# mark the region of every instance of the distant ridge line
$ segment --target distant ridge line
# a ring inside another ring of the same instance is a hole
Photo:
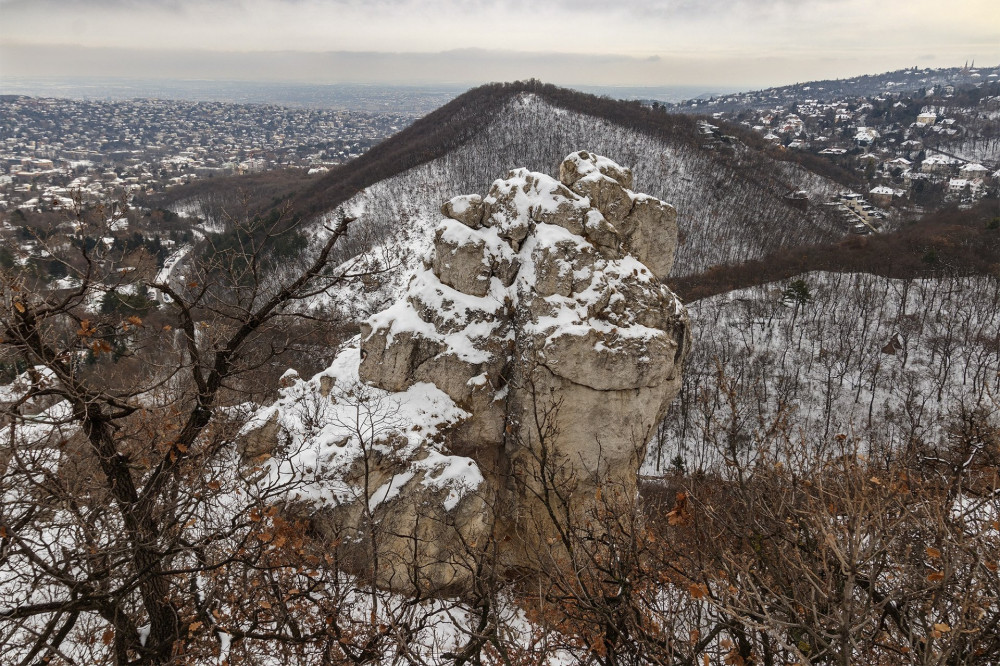
[[[491,83],[470,90],[377,145],[351,162],[336,167],[296,197],[295,211],[303,220],[336,208],[362,190],[382,180],[444,156],[467,141],[509,101],[522,94],[534,94],[557,107],[612,121],[660,138],[669,138],[695,145],[698,141],[696,122],[693,116],[659,113],[644,106],[638,101],[620,101],[529,80],[510,83]]]
[[[535,80],[507,83],[491,83],[470,90],[377,145],[351,162],[338,166],[295,196],[293,208],[297,220],[310,220],[343,204],[360,191],[380,181],[444,156],[470,139],[511,100],[521,94],[534,94],[553,106],[569,111],[605,120],[657,139],[699,147],[703,141],[698,129],[699,115],[670,113],[643,105],[639,100],[622,101],[547,84]],[[853,175],[823,158],[807,153],[792,153],[777,150],[754,133],[738,125],[713,120],[724,132],[735,136],[746,145],[779,161],[795,162],[809,170],[827,177],[848,188],[857,183]],[[761,174],[750,174],[754,179]]]

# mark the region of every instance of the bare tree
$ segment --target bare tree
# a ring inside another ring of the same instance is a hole
[[[30,381],[4,404],[0,488],[0,644],[7,658],[24,664],[61,659],[68,663],[180,663],[240,641],[262,640],[295,646],[330,638],[322,620],[303,623],[292,609],[318,603],[314,592],[328,584],[302,531],[276,515],[276,507],[295,480],[274,473],[274,466],[262,458],[246,465],[234,444],[240,433],[242,396],[259,370],[293,345],[294,322],[315,321],[299,304],[363,274],[360,261],[336,266],[330,260],[353,220],[342,216],[293,270],[275,264],[272,249],[293,230],[285,220],[237,220],[228,237],[213,238],[189,262],[182,277],[129,266],[106,251],[81,242],[71,253],[52,251],[72,268],[77,286],[59,291],[42,291],[17,272],[5,272],[0,283],[0,344],[6,357],[29,369]],[[74,211],[86,235],[100,238],[128,208],[123,203],[112,208]],[[236,590],[251,591],[243,601],[235,596]]]

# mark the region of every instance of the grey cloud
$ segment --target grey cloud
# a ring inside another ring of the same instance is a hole
[[[164,10],[178,12],[188,7],[193,7],[203,3],[194,2],[190,0],[0,0],[0,5],[7,7],[6,11],[32,13],[38,13],[51,11],[62,12],[91,12],[97,9],[125,12],[131,12],[147,10]],[[207,0],[213,2],[218,0]]]
[[[469,83],[534,78],[566,84],[581,83],[635,85],[649,79],[654,70],[670,63],[604,54],[532,53],[468,49],[429,53],[339,52],[233,52],[142,50],[111,48],[85,48],[54,45],[38,46],[0,45],[0,54],[10,75],[22,77],[66,77],[183,78],[226,80],[292,81],[312,83],[378,82],[383,83]]]
[[[430,53],[338,52],[226,52],[186,49],[81,48],[62,45],[36,45],[0,42],[0,57],[5,77],[97,78],[180,79],[231,81],[291,82],[313,84],[354,83],[474,85],[485,82],[535,78],[563,85],[639,86],[680,85],[712,86],[717,88],[746,89],[889,70],[912,64],[913,52],[875,56],[871,53],[802,52],[792,59],[785,53],[756,54],[716,54],[692,53],[686,56],[662,55],[659,59],[603,54],[532,53],[478,49],[467,49]],[[941,54],[927,64],[955,65]]]
[[[8,5],[19,8],[32,8],[47,7],[71,10],[77,8],[84,10],[98,8],[128,10],[177,10],[184,9],[197,10],[208,6],[238,9],[252,11],[254,7],[266,4],[275,5],[287,5],[291,7],[308,5],[327,6],[332,8],[343,7],[361,7],[398,6],[413,4],[413,0],[226,0],[0,0],[0,5]],[[454,4],[461,4],[460,0],[454,0]]]

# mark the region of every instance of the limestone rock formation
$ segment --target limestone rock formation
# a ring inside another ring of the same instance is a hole
[[[412,279],[405,299],[362,325],[360,379],[386,391],[400,391],[416,382],[432,382],[471,415],[452,430],[451,450],[477,460],[487,480],[487,502],[526,508],[525,489],[532,484],[534,449],[543,446],[554,452],[582,496],[609,479],[632,488],[648,440],[679,387],[681,366],[689,344],[685,309],[661,281],[670,270],[677,239],[676,214],[672,207],[656,199],[631,192],[632,173],[608,159],[582,151],[569,155],[560,167],[560,180],[518,168],[494,183],[485,197],[460,196],[444,204],[432,255]]]
[[[299,426],[290,413],[301,408],[302,396],[319,394],[327,415],[312,421],[331,424],[317,437],[326,443],[310,460],[309,470],[324,469],[317,496],[337,489],[313,522],[325,537],[356,545],[359,562],[376,554],[385,565],[378,581],[396,589],[460,590],[471,574],[470,545],[500,536],[503,565],[517,566],[544,546],[544,511],[536,499],[547,480],[558,478],[576,506],[586,507],[599,485],[612,483],[632,495],[646,445],[678,389],[689,339],[686,309],[662,282],[670,269],[677,240],[676,211],[664,202],[631,191],[632,173],[607,158],[580,151],[565,158],[558,179],[519,168],[494,182],[485,196],[463,195],[444,203],[431,254],[412,278],[404,298],[362,324],[359,347],[347,350],[326,374],[284,389],[284,405],[259,414],[253,426],[275,441]],[[387,403],[397,406],[393,419],[382,417]],[[378,538],[367,526],[379,524]]]

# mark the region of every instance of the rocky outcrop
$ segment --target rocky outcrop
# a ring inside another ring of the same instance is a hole
[[[689,344],[685,309],[662,282],[670,270],[677,241],[676,212],[667,203],[631,192],[632,172],[603,157],[581,151],[568,156],[560,168],[560,180],[518,168],[493,184],[485,197],[460,196],[444,204],[432,254],[412,279],[405,298],[362,324],[360,380],[386,391],[398,392],[423,381],[435,385],[469,415],[448,431],[450,451],[475,460],[485,479],[476,496],[484,505],[512,507],[501,515],[502,529],[525,531],[520,523],[538,518],[533,502],[546,471],[538,468],[540,458],[559,466],[558,475],[579,498],[593,497],[596,485],[612,481],[627,492],[633,488],[646,443],[679,388],[681,367]]]
[[[383,586],[406,592],[459,593],[482,563],[482,548],[495,543],[500,566],[521,567],[558,547],[548,507],[539,499],[555,489],[570,513],[585,514],[606,487],[632,498],[645,446],[679,387],[689,339],[686,310],[664,284],[677,242],[676,214],[668,204],[631,191],[632,173],[608,159],[582,151],[569,155],[560,167],[560,179],[518,168],[493,183],[486,195],[458,196],[444,204],[432,251],[412,277],[403,299],[362,323],[360,337],[325,371],[305,382],[290,373],[282,378],[281,401],[257,413],[244,430],[244,456],[272,456],[271,478],[296,480],[286,506],[303,508],[322,538],[340,544],[341,567],[372,576]]]

